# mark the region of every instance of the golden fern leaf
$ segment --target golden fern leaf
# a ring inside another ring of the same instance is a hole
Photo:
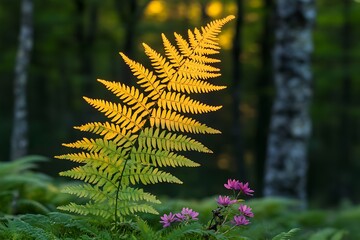
[[[55,156],[55,158],[62,159],[66,159],[74,162],[81,163],[91,163],[100,162],[100,164],[106,163],[110,163],[112,161],[111,158],[105,155],[99,154],[94,152],[90,153],[86,152],[79,152],[81,153],[76,153],[66,154],[58,156]]]
[[[102,112],[104,112],[107,117],[117,124],[119,124],[121,128],[130,129],[134,132],[138,131],[145,123],[145,119],[144,121],[140,114],[140,116],[139,116],[129,108],[125,106],[121,106],[120,104],[117,104],[103,100],[99,99],[92,99],[85,97],[83,98],[92,106]]]
[[[207,57],[207,56],[191,55],[189,59],[190,59],[199,63],[208,63],[206,64],[215,63],[222,62],[219,59]]]
[[[147,55],[150,59],[152,63],[152,65],[158,74],[158,77],[162,79],[160,83],[165,83],[169,82],[176,71],[174,70],[172,65],[168,62],[167,62],[165,58],[161,56],[162,55],[158,53],[150,47],[147,44],[143,43],[144,48]]]
[[[217,37],[223,25],[235,17],[230,16],[225,18],[211,22],[204,27],[188,30],[188,40],[184,39],[180,34],[174,33],[176,45],[173,45],[163,33],[162,39],[165,52],[164,56],[147,45],[143,44],[145,52],[151,62],[152,70],[146,68],[141,64],[120,53],[124,61],[133,73],[140,88],[132,87],[119,83],[98,79],[108,90],[118,97],[122,104],[84,97],[85,101],[109,118],[112,122],[92,122],[76,127],[77,130],[84,131],[100,135],[100,139],[84,139],[63,145],[70,148],[83,150],[83,152],[60,155],[58,159],[66,159],[83,165],[60,173],[60,175],[83,181],[84,184],[66,188],[65,192],[88,199],[88,203],[81,205],[72,203],[58,208],[83,215],[89,214],[113,220],[117,223],[128,215],[132,215],[137,212],[144,212],[158,214],[156,210],[145,202],[159,203],[155,196],[131,186],[141,184],[153,184],[163,182],[182,184],[178,178],[167,172],[160,170],[161,167],[196,167],[200,165],[175,151],[195,151],[211,153],[211,151],[201,143],[183,134],[176,132],[193,133],[206,133],[215,134],[221,132],[183,114],[200,114],[218,110],[222,106],[211,106],[191,98],[186,94],[197,93],[206,93],[220,90],[226,87],[212,84],[204,80],[220,76],[219,69],[211,64],[221,61],[208,56],[219,52],[219,46]]]
[[[205,113],[212,111],[216,111],[223,107],[221,106],[211,106],[192,99],[189,97],[180,93],[172,92],[166,92],[164,91],[161,97],[158,101],[158,105],[164,109],[174,110],[179,112],[188,113],[198,114]]]
[[[167,88],[170,92],[172,90],[174,91],[186,93],[206,93],[214,91],[218,91],[227,88],[224,86],[217,86],[201,80],[189,79],[183,78],[179,76],[179,77],[175,78],[168,84]]]
[[[156,100],[159,96],[161,93],[161,91],[166,85],[160,83],[160,81],[156,81],[157,79],[156,75],[151,71],[147,69],[139,63],[136,62],[127,57],[124,53],[120,53],[121,57],[124,59],[125,63],[129,66],[131,70],[138,79],[137,84],[144,88],[144,91],[149,93],[147,97],[153,99],[151,100]]]
[[[80,130],[81,131],[85,131],[94,133],[104,137],[105,140],[112,140],[117,146],[121,146],[125,148],[132,146],[135,140],[137,139],[138,135],[132,133],[132,132],[128,131],[124,128],[122,128],[118,125],[112,123],[104,122],[106,123],[95,122],[86,124],[76,127],[73,128]]]
[[[166,55],[174,67],[179,67],[182,65],[183,61],[184,58],[182,56],[176,48],[176,47],[172,45],[170,41],[168,40],[164,34],[162,34],[163,43]]]
[[[118,145],[113,142],[114,141],[103,139],[90,139],[84,138],[81,140],[79,140],[73,143],[63,144],[63,146],[71,148],[74,148],[86,150],[91,152],[100,153],[103,155],[107,155],[109,157],[113,157],[115,156],[120,158],[124,158],[129,150],[129,148],[124,148],[118,147]]]
[[[195,120],[176,113],[171,111],[165,110],[158,108],[159,109],[154,109],[150,118],[150,127],[156,126],[158,128],[167,129],[170,131],[177,131],[195,133],[203,133],[216,134],[221,133],[220,131],[209,127]]]
[[[220,76],[221,74],[209,72],[207,72],[203,69],[197,69],[186,66],[188,65],[183,65],[179,70],[177,74],[185,79],[201,79],[205,80],[210,78],[214,78]]]
[[[189,58],[193,53],[191,48],[187,41],[183,38],[180,34],[174,33],[174,35],[176,39],[177,45],[180,51],[183,56]]]
[[[148,97],[145,97],[144,94],[139,91],[139,90],[132,86],[130,87],[120,83],[116,82],[112,82],[104,80],[98,79],[99,82],[103,84],[106,88],[112,92],[124,102],[131,106],[132,110],[138,110],[134,112],[137,114],[142,113],[139,117],[143,117],[149,114],[150,112],[151,107],[156,103],[152,102],[148,102]]]

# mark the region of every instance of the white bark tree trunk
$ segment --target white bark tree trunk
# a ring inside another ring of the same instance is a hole
[[[33,17],[33,4],[32,0],[22,0],[21,5],[21,23],[19,37],[19,45],[16,58],[15,68],[14,91],[14,109],[13,126],[11,140],[11,150],[10,155],[11,161],[27,154],[28,141],[27,102],[26,86],[27,84],[27,68],[29,64],[30,55],[33,43],[33,25],[32,21]]]
[[[267,155],[266,163],[264,193],[265,196],[279,196],[293,198],[301,200],[306,207],[306,181],[308,164],[307,161],[307,144],[311,129],[311,120],[309,114],[309,106],[312,94],[311,54],[313,50],[312,31],[316,16],[315,5],[315,0],[275,0],[275,39],[273,56],[274,64],[274,77],[276,93],[272,110],[272,114],[269,132]]]

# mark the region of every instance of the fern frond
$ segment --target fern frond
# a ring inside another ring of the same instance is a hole
[[[184,78],[180,76],[177,76],[173,78],[173,79],[168,85],[167,87],[169,91],[173,90],[174,91],[185,93],[206,93],[214,91],[218,91],[226,88],[226,86],[217,86],[201,80],[191,79]]]
[[[274,240],[286,240],[291,239],[301,230],[298,228],[294,228],[292,229],[287,232],[283,232],[277,235],[273,238],[271,239]]]
[[[169,166],[174,167],[196,167],[200,166],[199,164],[181,155],[179,155],[169,151],[161,150],[149,149],[145,150],[139,147],[136,151],[134,148],[130,154],[131,160],[132,158],[134,162],[140,162],[146,165],[157,167],[165,167]]]
[[[128,187],[127,187],[123,189],[119,195],[119,199],[122,200],[141,201],[145,201],[158,204],[162,203],[154,196],[155,195],[143,191],[143,189],[134,188]]]
[[[141,92],[136,88],[132,86],[130,87],[120,83],[116,82],[112,82],[104,80],[98,79],[99,82],[103,84],[106,88],[112,92],[124,102],[131,106],[132,110],[138,110],[134,112],[138,114],[141,113],[139,117],[144,117],[150,113],[150,111],[151,107],[156,103],[152,102],[148,102],[148,97],[145,97],[143,93],[139,93]]]
[[[215,58],[211,58],[206,56],[193,55],[188,58],[199,63],[208,63],[206,64],[212,63],[216,63],[221,62],[220,60]]]
[[[212,151],[206,147],[201,143],[191,138],[184,135],[172,133],[165,130],[161,130],[157,128],[154,131],[153,128],[145,128],[140,134],[138,138],[139,147],[147,149],[156,149],[170,151],[174,150],[179,151],[186,151],[190,150],[195,151],[208,153],[212,153]]]
[[[66,187],[63,191],[70,194],[75,195],[82,198],[88,198],[92,200],[96,200],[100,202],[112,199],[111,200],[115,203],[115,194],[109,194],[108,192],[104,192],[104,190],[99,188],[99,187],[88,184],[81,184],[83,185],[72,186]],[[160,202],[155,196],[149,193],[145,192],[141,189],[134,188],[128,187],[124,187],[118,196],[120,200],[135,201],[145,201],[159,204]]]
[[[166,92],[164,91],[161,97],[158,101],[158,106],[163,108],[164,109],[174,110],[179,112],[188,113],[198,114],[210,112],[219,110],[223,106],[211,106],[192,99],[189,97],[180,93],[172,92]]]
[[[147,240],[154,239],[159,239],[159,237],[156,231],[149,226],[148,223],[141,219],[142,218],[137,217],[136,219],[136,223],[139,229],[140,233],[140,239],[149,239]]]
[[[147,44],[143,43],[146,55],[148,56],[151,61],[152,65],[158,74],[158,77],[162,79],[160,83],[166,83],[170,81],[175,72],[172,65],[168,62],[167,63],[166,59],[150,47]]]
[[[81,140],[77,141],[73,143],[64,144],[62,145],[68,147],[72,148],[76,148],[90,151],[91,152],[100,153],[107,156],[111,158],[112,157],[124,158],[130,149],[129,147],[119,147],[116,143],[111,140],[101,139],[100,138],[96,139],[90,139],[84,138]]]
[[[195,133],[203,133],[216,134],[221,133],[220,131],[207,126],[195,120],[173,112],[159,108],[156,110],[155,108],[150,118],[150,124],[152,127],[155,126],[158,128],[167,129],[170,131],[177,131]]]
[[[160,83],[160,81],[156,81],[157,79],[156,75],[151,71],[147,69],[142,65],[132,60],[122,53],[120,53],[121,57],[123,58],[125,62],[130,68],[134,75],[135,76],[139,79],[136,83],[143,87],[145,92],[149,92],[148,96],[147,97],[153,99],[151,100],[156,100],[161,94],[161,90],[167,86],[165,85]]]
[[[198,70],[188,67],[187,68],[184,64],[183,66],[178,72],[178,76],[180,76],[185,79],[194,79],[198,80],[200,79],[205,80],[210,78],[214,78],[220,76],[221,74],[214,73],[203,71]]]
[[[80,153],[76,153],[60,155],[61,156],[55,156],[55,158],[60,159],[64,159],[79,163],[91,163],[98,162],[101,164],[107,163],[111,162],[111,158],[108,157],[108,156],[96,153],[97,152],[93,153],[81,152]]]
[[[219,46],[218,43],[218,39],[217,37],[221,31],[221,28],[227,23],[235,18],[233,15],[231,15],[222,19],[216,20],[209,23],[204,27],[201,28],[201,34],[199,30],[195,28],[194,33],[195,31],[196,38],[195,42],[196,42],[193,47],[195,53],[199,55],[207,55],[214,54],[218,53]],[[191,32],[189,29],[189,33]]]
[[[106,205],[101,203],[97,203],[91,202],[92,203],[87,203],[83,205],[72,203],[63,206],[59,206],[58,209],[61,210],[76,213],[82,215],[93,215],[102,217],[105,219],[111,219],[113,215],[113,213],[110,208]]]
[[[132,146],[133,142],[137,139],[138,135],[132,133],[124,128],[122,128],[118,125],[112,123],[104,122],[106,123],[92,122],[94,123],[90,123],[76,127],[73,128],[80,130],[81,131],[85,131],[94,133],[104,137],[105,140],[112,140],[117,146],[121,146],[125,148]]]
[[[149,184],[153,184],[161,182],[164,182],[182,184],[182,182],[178,178],[174,176],[169,173],[162,171],[157,168],[156,168],[149,166],[138,166],[136,167],[130,167],[125,170],[122,181],[122,184],[126,186],[130,183],[134,185],[140,183],[144,184],[145,185]]]
[[[81,184],[83,185],[69,186],[63,189],[63,192],[66,193],[74,195],[81,198],[87,198],[93,200],[95,200],[100,203],[108,200],[111,199],[115,200],[115,194],[111,195],[108,193],[103,191],[103,189],[99,188],[99,187],[88,184]]]
[[[177,45],[182,55],[184,55],[184,57],[190,57],[192,54],[192,50],[190,46],[186,40],[179,34],[175,32],[174,35],[176,39]]]
[[[142,120],[144,119],[136,113],[132,111],[132,109],[125,106],[121,106],[120,104],[117,104],[103,100],[99,99],[92,99],[85,97],[84,96],[85,101],[86,101],[92,106],[102,112],[113,122],[120,125],[121,128],[129,129],[133,132],[135,132],[142,128],[142,127],[145,123],[146,120]]]
[[[158,168],[163,167],[196,167],[200,165],[175,151],[194,151],[210,153],[212,151],[201,143],[185,135],[184,133],[206,133],[215,134],[221,132],[183,114],[201,114],[218,110],[222,106],[211,106],[191,98],[185,94],[198,93],[205,93],[221,90],[226,86],[218,86],[210,83],[206,80],[220,76],[219,69],[211,64],[221,61],[208,55],[218,53],[220,48],[217,37],[223,25],[235,17],[231,16],[211,22],[204,27],[188,30],[188,39],[184,39],[180,34],[174,33],[177,45],[173,45],[163,33],[162,39],[165,52],[165,56],[143,43],[145,53],[151,62],[151,70],[120,52],[121,56],[136,78],[136,82],[139,88],[119,83],[98,79],[108,90],[118,97],[121,103],[116,103],[103,100],[84,97],[85,101],[109,118],[110,122],[92,122],[74,128],[78,130],[97,134],[101,138],[91,139],[85,138],[81,140],[63,145],[70,148],[80,149],[85,152],[64,154],[56,157],[83,164],[82,165],[60,173],[60,175],[83,181],[82,185],[68,187],[64,191],[82,198],[86,198],[90,201],[84,205],[71,204],[58,208],[83,215],[94,215],[113,220],[117,223],[119,219],[124,220],[126,215],[132,215],[137,212],[144,212],[158,214],[156,210],[146,203],[159,203],[155,196],[132,186],[140,184],[153,184],[163,182],[182,184],[180,180],[171,174]]]
[[[168,40],[164,34],[162,34],[163,43],[166,55],[174,67],[179,67],[182,65],[183,61],[184,58],[182,56],[176,48],[176,47],[172,45],[170,41]]]
[[[102,170],[98,170],[95,168],[91,167],[84,165],[86,166],[81,166],[73,168],[73,169],[61,172],[60,171],[60,176],[65,176],[84,181],[85,182],[90,183],[99,187],[103,187],[105,184],[109,184],[116,188],[117,186],[116,177],[114,177],[114,173],[107,171]]]

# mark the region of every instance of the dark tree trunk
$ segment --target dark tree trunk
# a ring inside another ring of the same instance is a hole
[[[141,5],[138,0],[127,0],[125,1],[115,1],[115,5],[118,12],[118,15],[125,29],[124,44],[121,51],[125,53],[128,57],[133,58],[134,56],[134,47],[136,34],[136,30],[138,23],[140,20],[144,11],[151,0],[146,1]],[[129,85],[133,85],[131,80],[133,76],[128,66],[122,65],[124,66],[122,72],[121,81]]]
[[[89,1],[88,5],[85,5],[87,1],[83,0],[75,0],[76,13],[78,18],[75,28],[76,32],[75,33],[78,44],[79,55],[80,59],[80,72],[82,80],[82,87],[83,95],[89,95],[93,90],[92,88],[94,79],[93,74],[93,59],[92,55],[94,47],[96,32],[98,21],[98,1]]]
[[[244,161],[242,133],[242,126],[240,105],[241,103],[241,86],[240,86],[242,75],[241,53],[242,51],[241,32],[243,24],[243,0],[236,0],[237,8],[237,15],[235,27],[235,34],[233,40],[232,58],[233,68],[233,78],[232,89],[233,108],[232,112],[233,116],[232,136],[232,140],[234,151],[235,158],[236,162],[236,174],[239,178],[243,179],[247,179],[245,166]]]
[[[276,0],[275,13],[275,25],[274,68],[274,77],[276,93],[272,110],[272,116],[269,131],[264,193],[267,196],[279,196],[297,199],[302,201],[304,208],[306,205],[306,181],[308,164],[307,161],[307,144],[311,131],[311,122],[309,114],[309,106],[312,94],[311,54],[313,50],[312,31],[316,16],[314,0]]]
[[[199,2],[201,10],[201,14],[202,18],[201,16],[203,22],[207,22],[211,19],[210,18],[206,11],[207,3],[209,2],[205,1],[201,1]]]
[[[338,201],[345,198],[349,198],[351,194],[351,178],[348,172],[351,168],[350,164],[351,160],[351,130],[350,111],[352,98],[351,93],[352,84],[350,72],[350,65],[351,61],[350,57],[351,43],[351,32],[352,34],[351,24],[350,20],[351,0],[343,0],[343,17],[344,17],[342,29],[342,64],[343,72],[341,92],[341,99],[339,138],[340,142],[339,144],[340,148],[339,155],[337,158],[337,169],[340,173],[340,183],[342,187],[337,197],[339,198]]]
[[[255,149],[256,155],[257,189],[263,189],[263,185],[264,177],[263,179],[265,161],[266,157],[267,141],[271,111],[273,74],[272,71],[272,61],[271,54],[273,46],[273,38],[274,40],[273,31],[274,28],[273,23],[273,0],[263,0],[264,4],[263,27],[261,39],[261,71],[257,83],[257,91],[258,99],[257,106],[256,139],[256,145]]]
[[[19,37],[19,46],[16,58],[14,86],[14,111],[13,126],[11,140],[11,146],[10,159],[13,160],[23,156],[27,154],[28,144],[28,131],[27,108],[27,96],[26,92],[27,80],[27,69],[29,64],[31,52],[33,44],[33,4],[32,0],[22,0],[21,5],[21,23]]]

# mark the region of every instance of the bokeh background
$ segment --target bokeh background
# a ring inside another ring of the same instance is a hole
[[[202,25],[214,19],[237,13],[239,0],[173,0],[169,1],[99,0],[46,1],[34,0],[34,41],[28,73],[27,93],[29,132],[29,153],[52,157],[66,152],[61,143],[74,141],[82,137],[73,127],[91,121],[101,121],[103,117],[83,101],[82,96],[109,99],[114,99],[96,80],[97,78],[120,81],[130,85],[135,82],[118,54],[120,50],[138,61],[148,65],[141,43],[145,42],[161,52],[161,33],[165,33],[172,41],[174,31],[185,35],[187,29]],[[273,8],[271,0],[242,1],[241,15],[243,23],[240,29],[240,39],[237,43],[241,50],[238,66],[233,66],[232,55],[234,47],[233,39],[236,27],[234,21],[225,26],[220,38],[220,43],[223,50],[219,56],[222,75],[215,83],[230,86],[224,91],[203,97],[210,103],[224,105],[222,110],[199,117],[204,122],[223,131],[222,136],[209,136],[197,138],[215,152],[211,155],[195,154],[190,157],[203,165],[200,169],[175,169],[175,174],[185,181],[183,186],[156,185],[151,191],[168,196],[187,198],[201,198],[220,193],[227,178],[235,178],[250,182],[258,197],[262,196],[262,186],[266,153],[267,135],[274,89],[271,71],[272,61],[271,57],[273,27],[271,14]],[[314,49],[312,66],[314,83],[313,88],[314,94],[310,108],[313,127],[308,149],[309,166],[308,177],[308,193],[309,203],[316,206],[332,206],[345,203],[360,203],[360,83],[359,75],[360,57],[360,1],[318,0],[316,25],[313,31]],[[20,1],[1,0],[0,8],[0,161],[8,161],[10,157],[10,138],[13,125],[13,89],[15,60],[17,51],[20,19]],[[241,146],[233,138],[234,119],[232,89],[234,85],[233,68],[241,68],[239,87],[240,104],[234,108],[240,110]],[[58,172],[70,167],[69,163],[54,159],[41,166],[41,171],[56,177]]]

